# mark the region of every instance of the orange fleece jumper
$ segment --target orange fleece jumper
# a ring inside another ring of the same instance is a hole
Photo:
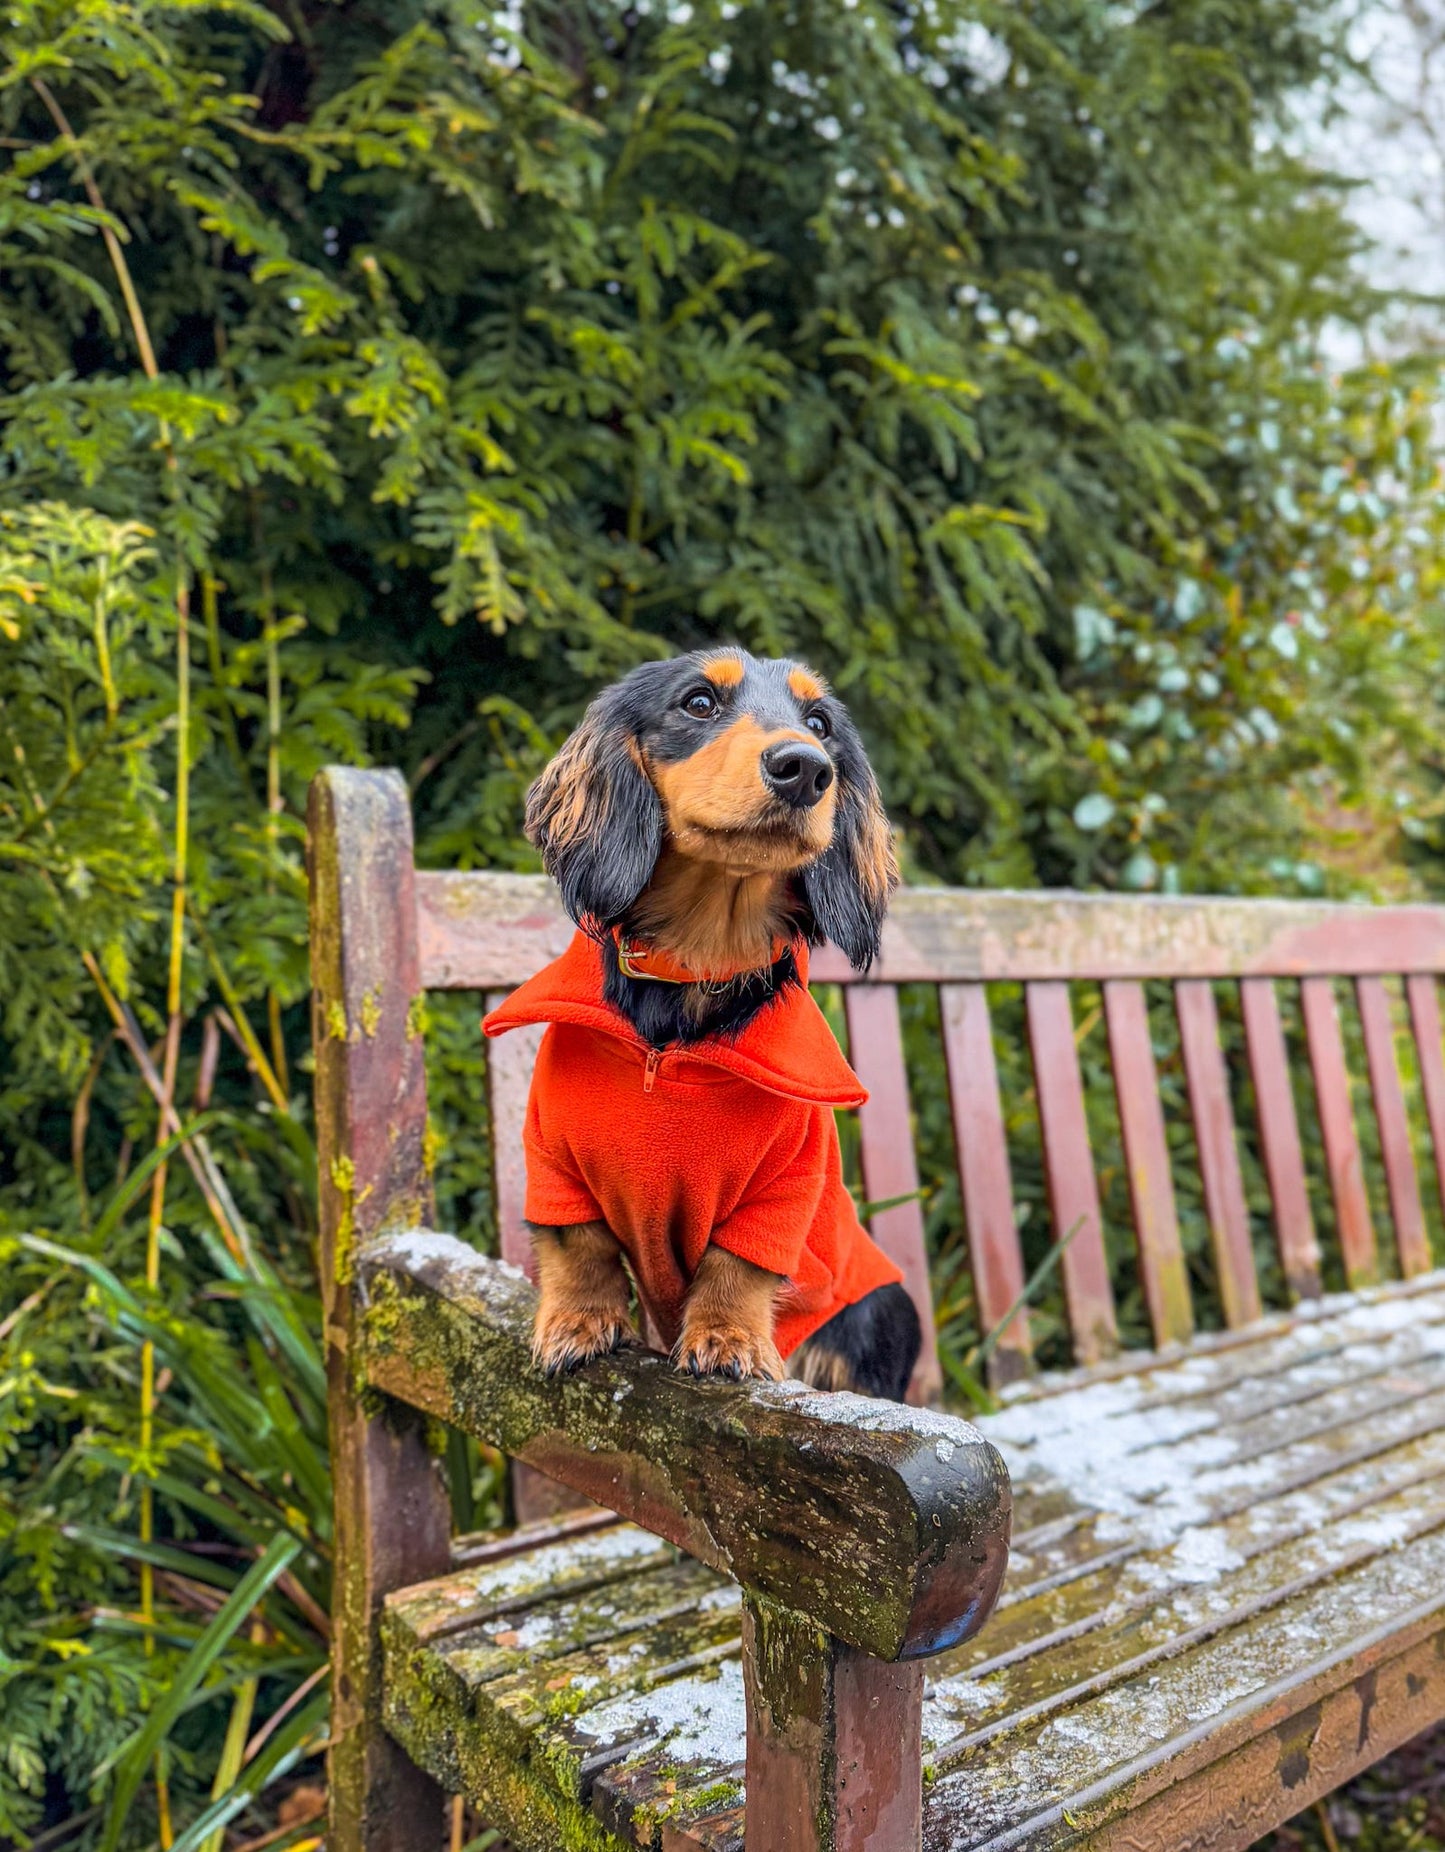
[[[668,1344],[680,1330],[685,1295],[709,1241],[788,1280],[776,1306],[775,1341],[785,1357],[843,1308],[903,1276],[864,1231],[844,1184],[833,1107],[857,1107],[868,1097],[806,988],[792,986],[736,1035],[658,1051],[648,1048],[621,1013],[604,1001],[601,948],[580,931],[564,953],[483,1020],[488,1036],[536,1022],[549,1024],[538,1054],[525,1120],[526,1219],[539,1225],[605,1222],[627,1254],[642,1300]],[[806,950],[795,953],[806,985]]]

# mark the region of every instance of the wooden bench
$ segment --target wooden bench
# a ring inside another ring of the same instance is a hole
[[[991,1356],[1002,1409],[978,1422],[785,1386],[686,1381],[652,1355],[617,1355],[555,1384],[530,1368],[519,1130],[535,1041],[518,1032],[488,1050],[500,1263],[431,1232],[420,999],[428,988],[503,994],[561,951],[572,929],[542,878],[414,872],[406,790],[393,774],[331,771],[316,780],[310,813],[318,1121],[336,1508],[331,1852],[427,1852],[443,1843],[442,1789],[464,1794],[519,1847],[787,1852],[1076,1846],[1241,1848],[1445,1713],[1445,1274],[1434,1273],[1397,1047],[1394,978],[1404,978],[1417,1095],[1443,1180],[1445,1081],[1435,977],[1445,970],[1445,910],[913,890],[897,896],[880,963],[863,982],[824,952],[813,977],[844,989],[850,1057],[872,1094],[860,1117],[863,1184],[877,1236],[898,1259],[932,1331],[898,985],[935,985],[979,1329],[1007,1317],[1025,1280],[987,984],[1021,984],[1046,1187],[1076,1371],[1036,1374],[1037,1317],[1019,1311]],[[1098,985],[1140,1288],[1155,1349],[1122,1353],[1071,991]],[[512,1456],[520,1527],[508,1536],[453,1541],[426,1418],[439,1418]],[[1144,984],[1170,986],[1190,1126],[1171,1143]],[[1372,1206],[1334,981],[1350,979],[1385,1188]],[[1293,1309],[1263,1312],[1240,1146],[1267,1182],[1272,1239]],[[1252,1119],[1237,1123],[1218,1000],[1237,997]],[[1176,1183],[1202,1193],[1210,1245],[1191,1282],[1176,1214]],[[1222,1329],[1195,1336],[1199,1276],[1213,1279]],[[1281,1004],[1296,991],[1308,1062],[1293,1064]],[[913,1389],[926,1404],[942,1386],[931,1335]],[[1392,1252],[1376,1244],[1377,1208],[1393,1228]],[[1320,1297],[1332,1269],[1351,1290]]]

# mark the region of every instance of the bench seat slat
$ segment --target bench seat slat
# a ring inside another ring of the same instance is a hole
[[[1329,977],[1311,977],[1300,982],[1301,1003],[1328,1175],[1347,1282],[1353,1289],[1369,1285],[1379,1276],[1375,1237],[1369,1208],[1334,989]]]
[[[1143,985],[1133,980],[1107,980],[1102,988],[1116,1099],[1127,1169],[1140,1272],[1156,1345],[1188,1341],[1194,1327],[1188,1280],[1180,1239],[1164,1120]]]
[[[1240,983],[1240,998],[1262,1155],[1274,1214],[1275,1235],[1285,1280],[1295,1301],[1317,1298],[1321,1290],[1321,1258],[1308,1196],[1299,1128],[1290,1074],[1290,1066],[1275,984],[1271,979],[1247,978]]]
[[[1312,1579],[1286,1597],[1212,1633],[1205,1621],[1192,1648],[1145,1661],[1148,1684],[1122,1703],[1113,1684],[999,1738],[929,1784],[924,1852],[992,1852],[1060,1843],[1066,1809],[1072,1823],[1091,1828],[1090,1844],[1109,1844],[1102,1831],[1117,1823],[1121,1844],[1188,1844],[1196,1841],[1141,1832],[1141,1804],[1172,1789],[1168,1818],[1198,1799],[1190,1780],[1264,1734],[1272,1752],[1255,1788],[1234,1811],[1240,1835],[1218,1843],[1243,1847],[1409,1735],[1445,1703],[1445,1669],[1431,1641],[1431,1701],[1365,1717],[1356,1678],[1439,1627],[1444,1612],[1445,1534],[1438,1530],[1401,1547],[1374,1552],[1342,1574]],[[1346,1694],[1352,1726],[1344,1743],[1320,1742],[1313,1720],[1300,1714],[1334,1694]],[[1274,1727],[1298,1716],[1303,1780],[1295,1780]],[[1141,1705],[1147,1705],[1148,1730],[1139,1730]]]
[[[1406,1279],[1427,1272],[1432,1264],[1395,1047],[1390,998],[1380,977],[1367,977],[1356,980],[1357,999],[1401,1273]]]
[[[1025,1281],[1021,1247],[1015,1217],[1006,1138],[987,994],[981,983],[940,986],[940,1012],[958,1168],[971,1263],[979,1335],[993,1331],[1020,1297]],[[1026,1310],[1020,1310],[1000,1337],[991,1359],[991,1376],[996,1386],[1023,1377],[1029,1369],[1032,1347]]]
[[[1235,1126],[1212,986],[1208,980],[1181,980],[1176,986],[1176,1010],[1208,1220],[1225,1320],[1231,1327],[1249,1324],[1260,1316],[1261,1306],[1236,1139]]]
[[[1118,1347],[1117,1324],[1103,1236],[1100,1207],[1067,983],[1048,981],[1026,986],[1026,1014],[1044,1152],[1044,1164],[1055,1241],[1069,1240],[1060,1264],[1075,1357],[1085,1365],[1112,1354]]]

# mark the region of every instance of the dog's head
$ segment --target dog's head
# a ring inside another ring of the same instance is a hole
[[[648,885],[662,850],[736,873],[793,880],[810,937],[831,939],[859,970],[877,956],[882,919],[898,874],[876,782],[847,710],[816,674],[794,661],[757,659],[739,649],[723,648],[641,666],[599,697],[527,796],[526,827],[573,918],[593,930],[618,924]]]

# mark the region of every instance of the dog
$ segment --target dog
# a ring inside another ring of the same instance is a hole
[[[872,963],[898,871],[875,777],[845,707],[809,667],[723,647],[642,665],[599,696],[528,793],[525,826],[579,931],[566,952],[484,1020],[488,1035],[545,1022],[525,1120],[526,1204],[540,1291],[534,1330],[535,1361],[556,1374],[638,1339],[631,1315],[631,1286],[680,1367],[695,1374],[801,1380],[902,1400],[920,1348],[920,1322],[897,1269],[864,1231],[844,1184],[833,1110],[867,1098],[806,988],[808,948],[830,939],[860,972]]]

